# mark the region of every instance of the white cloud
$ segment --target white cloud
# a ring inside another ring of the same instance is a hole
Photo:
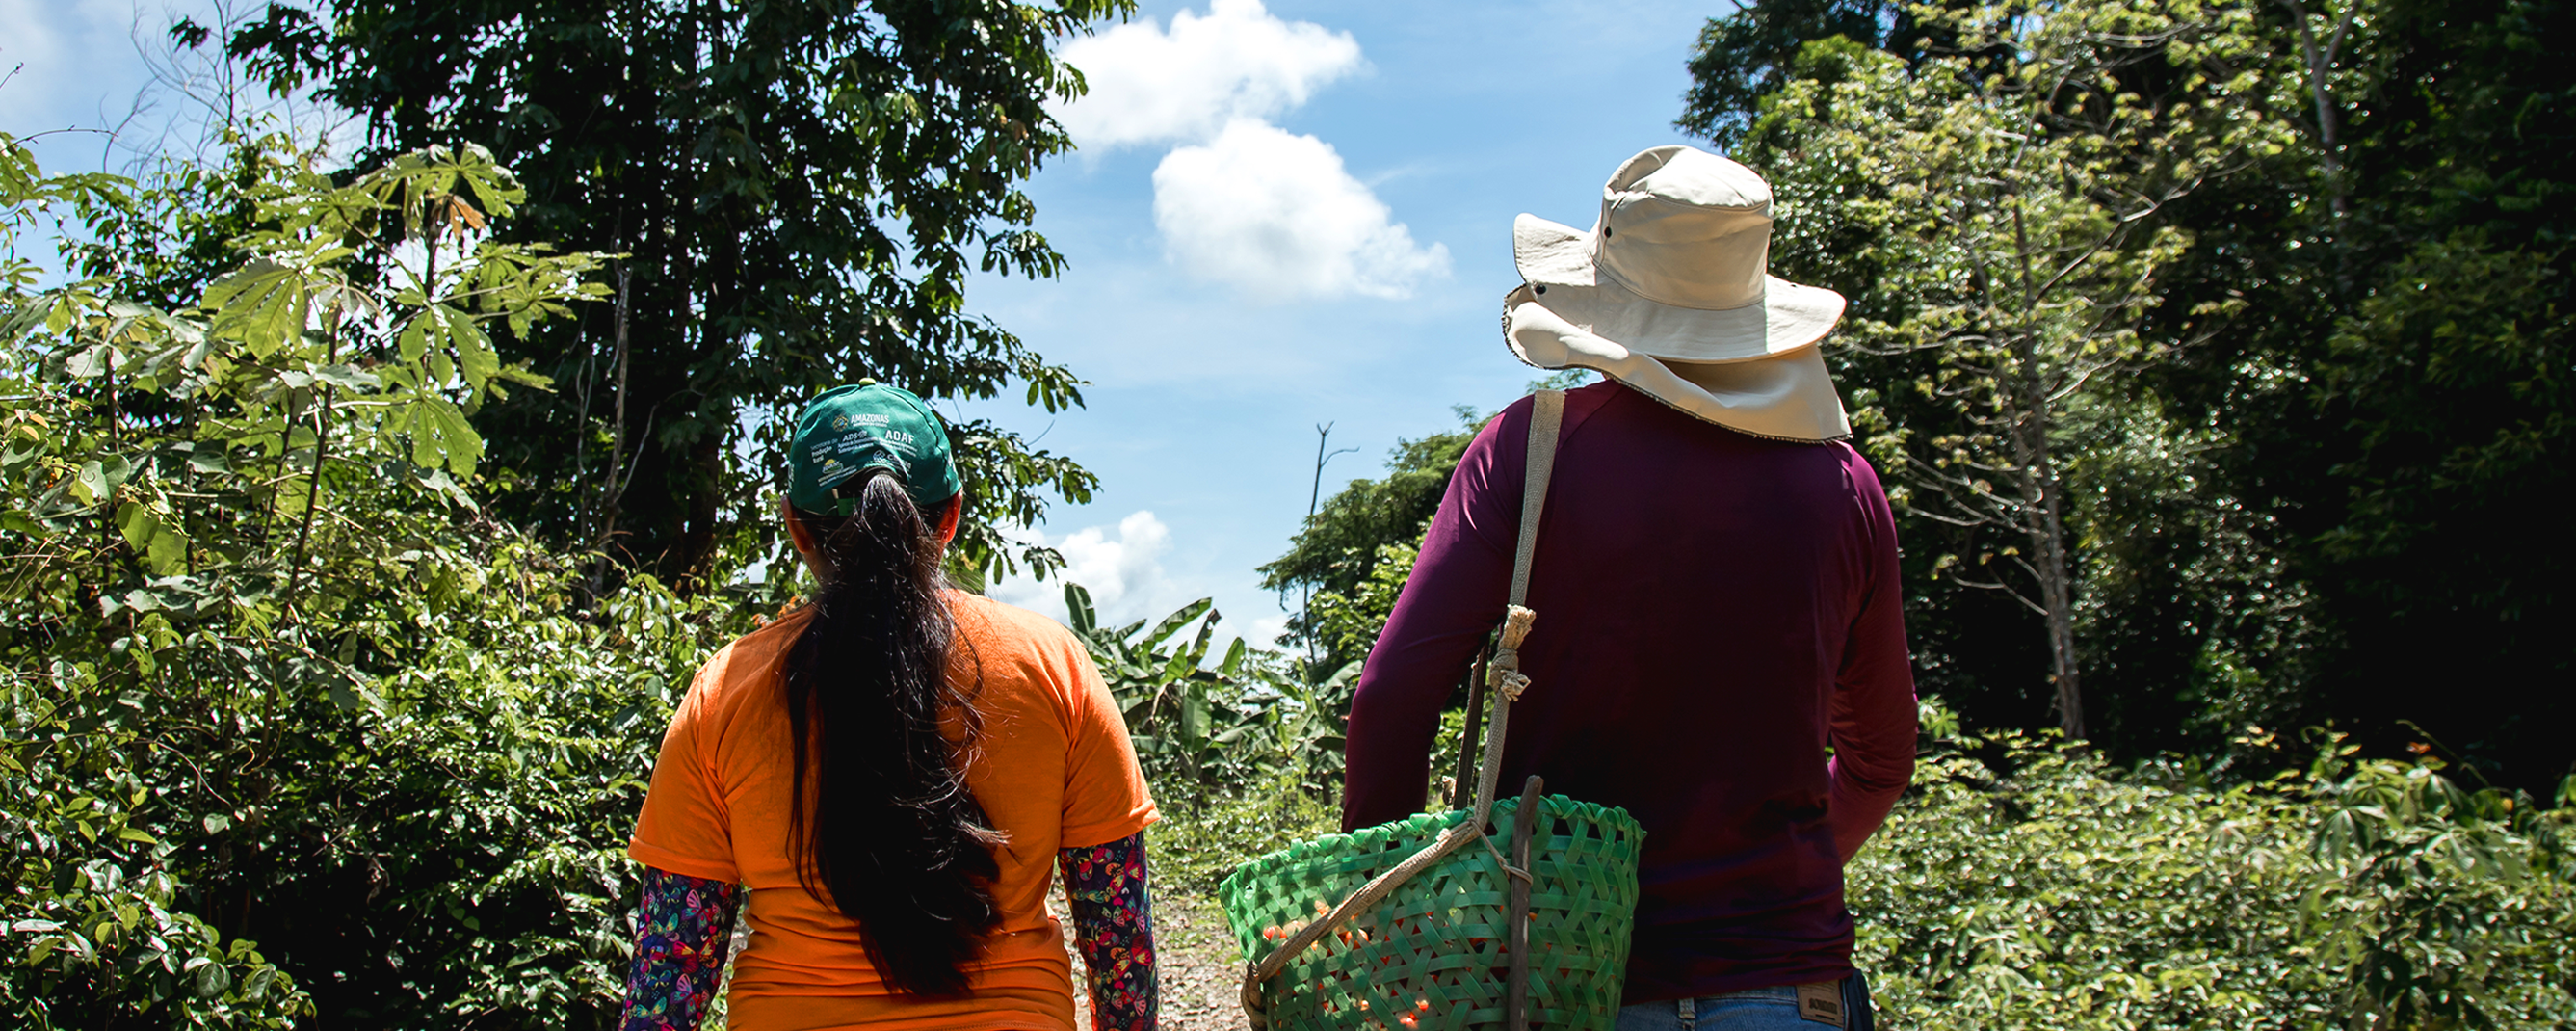
[[[1309,22],[1286,22],[1268,13],[1259,0],[1213,0],[1206,16],[1177,12],[1167,33],[1150,18],[1065,42],[1058,55],[1083,73],[1090,91],[1081,99],[1054,112],[1082,147],[1106,150],[1124,145],[1206,138],[1234,119],[1270,117],[1304,104],[1314,90],[1362,67],[1360,47],[1352,37]]]
[[[1170,530],[1151,511],[1139,510],[1119,521],[1113,540],[1107,527],[1087,527],[1055,539],[1037,530],[1015,536],[1056,547],[1068,564],[1049,581],[1015,578],[993,582],[986,592],[995,599],[1069,622],[1062,584],[1080,584],[1088,591],[1102,625],[1117,626],[1140,619],[1159,618],[1193,599],[1166,573],[1159,560],[1170,544]]]
[[[1259,120],[1239,118],[1206,144],[1175,148],[1154,172],[1156,223],[1164,237],[1168,258],[1194,276],[1232,284],[1265,300],[1354,293],[1387,298],[1407,298],[1417,281],[1448,274],[1449,258],[1445,245],[1417,246],[1405,224],[1392,222],[1390,209],[1346,170],[1336,150],[1314,136],[1292,134]]]
[[[1350,34],[1270,15],[1259,0],[1212,0],[1206,16],[1177,12],[1167,31],[1150,19],[1064,42],[1058,55],[1084,72],[1091,92],[1054,112],[1081,146],[1098,151],[1139,144],[1177,143],[1153,173],[1156,219],[1168,259],[1196,278],[1229,284],[1261,300],[1359,295],[1404,299],[1422,279],[1445,275],[1450,263],[1444,246],[1420,247],[1369,187],[1350,174],[1335,149],[1315,137],[1288,133],[1266,120],[1304,104],[1316,90],[1363,67],[1360,47]]]

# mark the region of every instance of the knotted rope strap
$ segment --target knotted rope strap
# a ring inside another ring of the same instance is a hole
[[[1492,713],[1477,777],[1477,792],[1470,818],[1451,827],[1431,844],[1372,879],[1247,969],[1239,997],[1254,1031],[1269,1026],[1260,1001],[1260,985],[1283,970],[1293,958],[1359,914],[1373,908],[1398,887],[1472,839],[1495,848],[1484,832],[1494,797],[1511,704],[1531,683],[1519,670],[1518,650],[1534,623],[1535,613],[1524,606],[1534,550],[1562,421],[1564,392],[1549,390],[1535,393],[1529,435],[1521,525],[1500,645],[1489,667]],[[1503,860],[1503,868],[1512,876],[1527,881],[1530,873]]]

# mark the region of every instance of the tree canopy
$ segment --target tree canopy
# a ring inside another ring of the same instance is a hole
[[[520,174],[529,196],[504,237],[612,255],[610,302],[504,346],[503,354],[553,381],[553,390],[520,392],[481,409],[475,420],[506,472],[493,499],[497,512],[555,541],[594,548],[687,585],[707,575],[725,536],[760,529],[782,414],[824,387],[872,376],[938,401],[1016,393],[1051,412],[1081,403],[1080,380],[965,304],[970,272],[1052,277],[1064,262],[1032,226],[1036,209],[1019,184],[1071,143],[1042,105],[1080,91],[1080,77],[1050,54],[1049,41],[1130,9],[1125,0],[710,3],[321,0],[272,4],[221,42],[277,91],[305,90],[364,119],[362,166],[417,148],[480,143]],[[1036,520],[1048,496],[1086,501],[1095,479],[1071,459],[1039,450],[987,419],[955,422],[969,498],[965,546],[977,566],[1051,559],[1043,548],[1008,548],[992,527]],[[182,25],[182,38],[205,39],[206,28]]]
[[[1704,31],[1685,127],[1713,133],[1773,180],[1781,199],[1775,273],[1841,290],[1854,304],[1831,356],[1873,460],[1898,473],[1921,678],[1981,724],[2034,724],[2053,703],[2030,687],[2053,653],[2085,684],[2088,737],[2131,758],[2171,750],[2221,757],[2242,725],[2341,720],[2379,749],[2411,742],[2466,758],[2481,775],[2540,789],[2566,775],[2575,752],[2532,731],[2567,718],[2564,694],[2523,687],[2567,681],[2569,653],[2544,630],[2565,621],[2570,549],[2560,535],[2514,531],[2570,493],[2567,377],[2570,72],[2531,60],[2535,45],[2569,28],[2562,4],[2423,4],[2394,0],[2319,7],[2285,3],[2103,3],[1905,8],[1913,36],[1839,6],[1752,4]],[[1954,503],[2037,473],[2036,452],[1981,459],[1970,445],[2001,409],[1954,391],[1955,352],[1904,342],[2002,296],[1957,263],[1968,222],[1933,216],[1987,193],[2043,187],[2118,213],[2121,233],[2068,271],[2058,309],[2111,336],[2073,352],[2100,366],[2051,393],[2064,415],[2037,439],[2062,456],[2071,626],[2002,599],[1988,569],[2016,558]],[[1943,126],[1915,94],[1967,89],[2028,107],[2025,126]],[[1969,167],[1999,152],[2071,147],[2094,156],[2073,175]]]

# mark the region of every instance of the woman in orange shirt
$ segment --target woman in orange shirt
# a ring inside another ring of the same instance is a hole
[[[914,394],[865,381],[823,394],[799,416],[790,446],[787,530],[821,585],[812,602],[724,648],[702,669],[670,723],[629,851],[647,870],[624,1019],[627,1031],[695,1031],[720,978],[744,887],[752,936],[734,965],[727,1024],[737,1031],[861,1028],[915,1031],[1074,1031],[1073,992],[1062,930],[1045,903],[1052,872],[1062,867],[1099,1029],[1153,1029],[1156,1021],[1155,975],[1142,829],[1156,818],[1120,714],[1079,641],[1052,620],[947,587],[940,561],[958,521],[963,496],[940,421]]]

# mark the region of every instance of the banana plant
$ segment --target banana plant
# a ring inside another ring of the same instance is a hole
[[[1309,676],[1301,660],[1234,640],[1212,664],[1214,631],[1221,618],[1208,598],[1195,601],[1159,619],[1105,628],[1086,589],[1069,583],[1064,594],[1072,628],[1085,643],[1125,717],[1141,760],[1157,779],[1180,777],[1193,786],[1194,805],[1208,794],[1260,784],[1294,783],[1329,802],[1344,768],[1344,723],[1361,664],[1351,662],[1320,678]]]
[[[1269,726],[1280,753],[1292,760],[1302,786],[1329,804],[1345,768],[1345,727],[1352,698],[1363,663],[1350,661],[1319,681],[1301,675],[1277,678],[1282,687],[1281,703],[1268,707]]]
[[[1240,637],[1233,641],[1213,666],[1207,664],[1220,616],[1209,599],[1199,599],[1150,624],[1141,620],[1116,628],[1104,628],[1086,588],[1068,583],[1064,595],[1073,630],[1088,649],[1124,715],[1137,750],[1149,766],[1161,766],[1204,787],[1215,787],[1237,770],[1232,752],[1262,726],[1257,711],[1247,710],[1243,701],[1250,649]],[[1180,638],[1196,622],[1196,635]]]

